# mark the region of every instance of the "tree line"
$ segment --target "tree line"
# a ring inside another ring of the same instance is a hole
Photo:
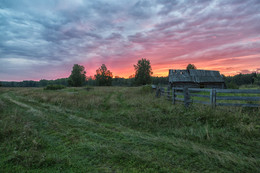
[[[163,85],[168,85],[168,77],[153,77],[152,74],[153,74],[150,61],[147,59],[143,58],[138,61],[136,65],[134,65],[135,75],[133,75],[128,78],[123,78],[116,75],[113,79],[113,75],[111,71],[107,69],[106,65],[102,64],[96,71],[95,77],[86,77],[86,73],[84,66],[79,65],[75,63],[72,69],[71,74],[68,78],[62,78],[54,80],[47,80],[43,79],[39,81],[32,81],[12,82],[0,81],[0,86],[11,87],[45,87],[49,85],[56,85],[73,86],[75,87],[87,85],[92,86],[136,86],[148,84]],[[228,88],[238,88],[242,85],[247,85],[251,84],[260,86],[260,74],[256,73],[246,74],[241,74],[241,73],[234,76],[226,76],[222,75]],[[197,69],[194,64],[188,64],[187,69]]]
[[[234,76],[224,76],[223,74],[223,77],[228,88],[232,88],[235,89],[240,87],[238,86],[247,85],[256,85],[260,86],[260,74],[255,72],[248,74],[241,74],[241,73]]]
[[[69,86],[68,81],[70,79],[66,78],[60,78],[62,79],[52,80],[47,80],[43,79],[39,81],[31,81],[33,80],[27,81],[16,82],[2,81],[0,83],[0,88],[1,86],[6,87],[45,87],[49,85],[63,85],[68,87]],[[116,77],[112,78],[112,82],[111,86],[126,86],[130,87],[133,86],[137,86],[134,80],[134,78],[126,78],[115,76]],[[159,84],[166,85],[168,84],[168,77],[153,77],[152,75],[151,80],[152,80],[151,84],[155,84],[155,85]],[[94,77],[87,77],[85,83],[84,81],[83,86],[87,85],[90,86],[100,86],[97,81]]]
[[[77,87],[86,85],[95,86],[135,86],[156,83],[159,81],[164,84],[167,84],[167,77],[152,77],[152,70],[150,60],[143,58],[138,61],[135,66],[134,64],[135,74],[128,79],[116,76],[113,79],[113,75],[111,71],[107,69],[106,65],[102,63],[101,67],[97,69],[94,77],[86,77],[86,73],[85,67],[75,63],[72,69],[71,74],[68,78],[63,78],[55,80],[47,80],[43,79],[39,81],[35,81],[29,80],[31,81],[13,82],[0,82],[0,86],[11,87],[44,87],[50,85],[60,85]]]
[[[120,83],[123,85],[123,84],[134,85],[143,85],[152,83],[152,79],[151,75],[153,74],[151,66],[150,60],[143,58],[142,59],[138,61],[136,65],[134,65],[135,73],[134,80],[131,80],[131,78],[127,80],[117,77],[113,82],[113,75],[111,71],[107,69],[106,65],[102,63],[101,67],[96,70],[96,73],[94,77],[95,83],[95,85],[102,86],[112,86],[112,84],[117,85]],[[71,74],[68,79],[68,82],[69,86],[77,87],[82,86],[85,84],[87,78],[86,77],[86,72],[83,66],[76,64],[74,64]],[[88,80],[92,80],[94,79],[90,79]]]

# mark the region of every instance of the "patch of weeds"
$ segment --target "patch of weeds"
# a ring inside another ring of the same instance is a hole
[[[66,86],[62,85],[49,85],[45,87],[44,90],[60,90],[66,88]]]
[[[145,94],[150,93],[153,91],[152,88],[152,86],[150,85],[145,85],[141,87],[140,92],[141,94]]]

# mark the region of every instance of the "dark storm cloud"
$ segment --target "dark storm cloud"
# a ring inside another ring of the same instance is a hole
[[[231,63],[229,57],[240,56],[255,56],[260,54],[260,37],[259,33],[260,27],[260,0],[222,0],[216,1],[194,0],[137,0],[133,1],[99,0],[95,1],[73,0],[33,0],[1,0],[0,5],[0,80],[11,80],[65,77],[69,74],[72,64],[79,63],[85,65],[91,75],[100,64],[105,63],[115,67],[115,71],[120,72],[120,67],[131,69],[137,59],[144,56],[150,58],[155,65],[161,66],[178,62],[185,63],[189,61],[200,62],[209,60],[216,61],[222,59]],[[26,68],[36,73],[27,73]],[[238,63],[242,63],[245,59],[241,58]],[[217,62],[211,62],[217,66]]]

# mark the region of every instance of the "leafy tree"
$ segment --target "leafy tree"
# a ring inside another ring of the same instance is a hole
[[[156,76],[158,77],[152,77],[152,84],[159,85],[160,84],[167,85],[169,82],[168,76],[166,77],[160,77]]]
[[[256,73],[246,74],[240,74],[242,73],[238,74],[234,76],[225,76],[224,79],[227,84],[232,83],[237,85],[238,86],[244,85],[257,84],[259,85],[258,81],[260,81],[260,76],[257,75],[260,75]]]
[[[17,83],[18,87],[37,87],[37,82],[35,81],[29,80],[31,81],[22,81],[21,83]]]
[[[96,74],[95,77],[98,85],[101,86],[111,86],[112,84],[112,79],[113,77],[112,72],[109,71],[105,65],[106,64],[102,64],[102,66],[100,68],[96,70]]]
[[[137,65],[134,65],[135,71],[135,82],[137,85],[141,85],[150,84],[152,82],[151,75],[153,74],[152,72],[151,63],[150,65],[150,60],[148,60],[144,58],[143,57],[140,61],[139,59]]]
[[[48,84],[48,80],[44,79],[41,79],[39,82],[39,86],[47,86]]]
[[[127,81],[131,79],[126,79],[122,77],[116,76],[113,78],[112,85],[115,86],[127,86],[128,85]]]
[[[192,69],[197,69],[195,65],[193,64],[188,64],[186,68],[187,70]]]
[[[86,72],[84,68],[85,67],[77,64],[74,64],[73,69],[69,78],[68,81],[69,86],[71,86],[78,87],[83,85],[86,79]]]

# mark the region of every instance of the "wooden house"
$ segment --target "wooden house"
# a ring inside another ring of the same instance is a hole
[[[197,70],[193,69],[187,70],[174,70],[170,69],[169,72],[169,83],[171,87],[184,87],[186,86],[190,88],[218,88],[222,89],[227,87],[226,86],[223,78],[220,74],[219,71],[205,70]]]

